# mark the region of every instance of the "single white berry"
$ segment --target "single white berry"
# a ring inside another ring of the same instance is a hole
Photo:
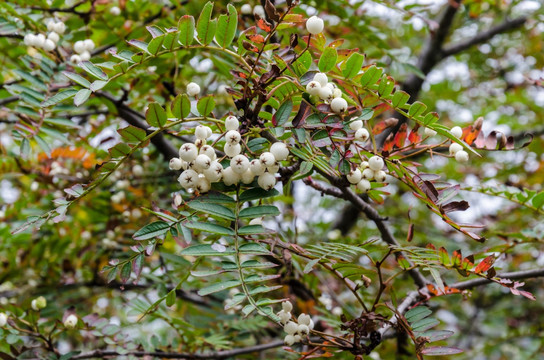
[[[349,126],[351,130],[356,131],[362,128],[363,126],[363,121],[361,120],[355,120],[351,122],[350,122]]]
[[[248,15],[252,13],[252,6],[249,4],[245,4],[241,6],[240,11],[242,14],[247,15]]]
[[[177,158],[171,158],[169,164],[169,169],[172,170],[179,170],[181,169],[183,164],[181,159]]]
[[[260,155],[259,159],[262,164],[266,167],[272,166],[275,164],[276,160],[275,156],[270,152],[264,152]]]
[[[280,164],[277,160],[273,165],[269,166],[266,167],[266,171],[270,173],[274,174],[278,172],[280,167]]]
[[[79,55],[75,54],[70,57],[70,62],[75,64],[79,64],[77,63],[81,62],[81,57]]]
[[[46,24],[48,32],[49,31],[54,31],[54,29],[56,22],[55,23],[54,19],[47,19],[43,21]]]
[[[64,33],[66,29],[66,25],[62,22],[58,22],[53,25],[52,30],[53,31],[56,33],[60,35]]]
[[[318,94],[321,99],[325,101],[328,101],[333,99],[332,95],[332,91],[329,87],[325,86],[319,89],[319,93]]]
[[[113,6],[109,11],[111,15],[117,16],[121,14],[121,9],[119,7],[115,6]]]
[[[384,162],[382,158],[378,156],[372,156],[368,161],[370,169],[377,171],[382,169],[384,165]]]
[[[195,170],[201,172],[208,169],[211,165],[212,161],[207,155],[201,154],[196,157],[195,162]]]
[[[363,170],[369,167],[369,163],[366,161],[362,161],[360,165],[360,169]]]
[[[361,128],[357,130],[354,136],[357,140],[363,141],[363,142],[368,140],[370,136],[370,135],[367,129],[363,128]]]
[[[80,54],[85,51],[85,47],[84,42],[80,40],[81,41],[76,41],[73,46],[75,52],[79,54]]]
[[[202,154],[208,156],[211,160],[215,160],[216,158],[216,156],[215,151],[213,147],[209,145],[204,145],[200,148],[199,153],[200,154]]]
[[[313,35],[316,35],[322,32],[324,28],[324,21],[320,18],[316,16],[312,16],[307,20],[306,24],[306,28],[309,33]]]
[[[289,334],[285,336],[284,341],[285,345],[290,346],[292,346],[296,341],[295,336]]]
[[[202,125],[198,125],[195,129],[195,135],[197,139],[206,140],[211,132],[211,129],[207,126]]]
[[[224,147],[224,151],[227,156],[232,158],[233,157],[241,153],[241,146],[239,143],[235,144],[231,144],[227,142]]]
[[[34,46],[36,47],[40,47],[40,48],[44,46],[46,39],[44,34],[39,34],[35,36]]]
[[[340,97],[336,98],[335,98],[331,101],[330,106],[333,112],[338,113],[343,113],[347,110],[348,106],[348,104],[346,100]]]
[[[195,96],[199,94],[201,90],[199,85],[193,82],[190,82],[187,86],[187,94],[190,96]]]
[[[309,82],[306,87],[306,92],[307,92],[311,95],[315,95],[315,96],[319,95],[319,91],[321,88],[321,84],[317,81],[314,80],[314,81]]]
[[[250,225],[262,225],[263,223],[263,217],[258,217],[260,218],[255,218],[250,221],[249,224]],[[283,310],[280,312],[284,312]],[[289,315],[290,317],[290,313],[288,313]]]
[[[288,149],[286,144],[282,142],[276,142],[272,144],[270,148],[270,152],[274,155],[275,159],[281,161],[286,160],[289,154],[289,149]]]
[[[282,310],[277,314],[280,319],[280,322],[285,325],[291,318],[291,313],[283,310]]]
[[[452,143],[449,148],[449,151],[450,155],[454,155],[459,151],[463,150],[463,146],[457,143]]]
[[[44,43],[43,48],[46,51],[53,51],[55,49],[56,45],[54,41],[50,39],[46,39]]]
[[[142,176],[144,174],[144,170],[142,166],[138,164],[137,164],[133,166],[132,171],[133,175],[138,176]]]
[[[66,318],[64,322],[64,326],[69,329],[73,329],[77,326],[78,320],[77,315],[76,317],[73,313]]]
[[[239,122],[236,116],[230,115],[225,120],[225,127],[227,131],[233,130],[237,130],[239,127]]]
[[[27,46],[34,46],[35,42],[35,35],[33,34],[26,34],[24,37],[24,44]]]
[[[301,325],[298,325],[298,333],[305,335],[307,335],[309,332],[310,331],[308,325],[303,324],[299,324]]]
[[[354,169],[356,170],[351,170],[349,174],[347,176],[347,180],[352,184],[357,184],[362,178],[362,174],[360,170],[358,169]]]
[[[311,319],[310,315],[304,314],[306,313],[301,313],[298,318],[297,320],[299,325],[304,325],[308,326],[310,323]]]
[[[178,178],[178,181],[183,188],[187,189],[191,188],[195,186],[199,178],[198,173],[192,169],[188,169],[188,170],[183,171]]]
[[[261,175],[265,172],[266,168],[261,162],[260,159],[255,159],[250,162],[250,169],[255,176],[257,176]]]
[[[461,127],[457,126],[454,126],[450,131],[451,134],[457,138],[461,139],[460,138],[462,137],[463,131]]]
[[[0,315],[0,328],[6,326],[8,318],[8,317],[5,313],[1,312]]]
[[[198,155],[198,148],[193,144],[189,143],[185,143],[180,147],[179,152],[179,157],[183,160],[189,162],[195,160]]]
[[[249,168],[249,161],[247,157],[243,155],[240,154],[233,157],[230,162],[230,166],[234,172],[235,172],[240,175],[241,175],[246,172]]]
[[[335,91],[333,90],[337,89],[337,85],[335,83],[329,82],[325,85],[331,89],[331,91]]]
[[[367,180],[371,180],[374,179],[375,172],[371,169],[369,168],[367,168],[362,171],[362,178]]]
[[[248,185],[252,183],[254,181],[255,175],[250,169],[247,169],[241,176],[241,182],[244,184]],[[251,221],[250,224],[251,226]]]
[[[89,39],[87,39],[83,41],[84,47],[85,50],[90,52],[91,51],[95,48],[95,44],[94,44],[93,40]]]
[[[212,162],[208,169],[204,170],[203,173],[210,182],[217,182],[221,179],[223,172],[223,168],[221,164],[217,161],[212,161]]]
[[[466,151],[462,150],[459,151],[455,153],[455,157],[456,161],[461,162],[467,162],[469,159],[469,155]]]
[[[258,15],[262,18],[264,18],[266,16],[265,11],[262,5],[255,5],[253,9],[253,13]]]
[[[297,335],[294,335],[295,342],[299,342],[303,339],[302,338],[299,334],[295,334]]]
[[[173,203],[175,207],[179,207],[183,201],[183,200],[180,194],[176,194],[173,199]]]
[[[211,184],[209,180],[205,177],[199,177],[199,178],[195,186],[195,189],[200,193],[206,193],[210,190],[211,186]]]
[[[365,179],[362,179],[357,185],[357,189],[358,189],[363,192],[366,192],[371,189],[371,185],[369,181]]]
[[[314,76],[313,81],[318,81],[316,82],[320,83],[321,87],[323,87],[327,86],[328,82],[328,78],[326,74],[324,73],[316,73]]]
[[[285,301],[281,304],[282,306],[282,310],[286,312],[291,312],[293,310],[293,306],[291,302],[289,301]]]
[[[274,175],[268,172],[264,173],[258,177],[258,182],[259,186],[265,190],[269,190],[273,188],[276,184],[276,179]]]
[[[436,135],[437,133],[437,132],[431,129],[426,127],[424,130],[424,134],[429,137],[432,137]]]
[[[386,172],[382,170],[380,170],[374,173],[374,179],[378,182],[385,182],[386,178]]]
[[[236,130],[229,130],[225,135],[225,141],[230,144],[235,145],[233,144],[238,144],[241,140],[241,136],[239,132]]]
[[[342,97],[342,93],[343,94],[341,90],[337,88],[336,87],[333,91],[333,98],[338,98]]]
[[[205,139],[196,139],[194,143],[197,148],[199,149],[207,143]]]
[[[47,38],[50,40],[51,40],[56,44],[60,40],[60,36],[55,32],[51,32],[49,33]]]
[[[237,184],[240,180],[240,175],[233,171],[232,167],[227,167],[227,168],[223,170],[223,181],[226,186],[229,186]]]
[[[89,51],[83,51],[80,55],[81,60],[84,61],[88,61],[91,57],[91,55]]]
[[[310,330],[313,330],[314,328],[314,323],[312,319],[310,319],[310,324],[308,326]]]
[[[295,322],[291,321],[289,321],[284,327],[284,331],[288,334],[292,335],[296,333],[298,330],[298,326]]]

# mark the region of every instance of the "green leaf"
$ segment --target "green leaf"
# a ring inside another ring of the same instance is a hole
[[[71,80],[80,85],[84,87],[89,88],[91,84],[89,81],[78,74],[66,71],[63,71],[62,74]]]
[[[82,89],[78,91],[74,98],[74,105],[79,106],[87,101],[92,92],[88,89]]]
[[[200,115],[205,116],[209,115],[213,110],[215,107],[215,101],[213,95],[209,95],[199,99],[197,105],[197,110],[199,111]]]
[[[188,206],[193,209],[199,211],[210,214],[211,215],[220,217],[232,221],[236,220],[236,216],[234,212],[230,209],[222,205],[217,204],[213,203],[202,202],[197,200],[194,200],[187,203]]]
[[[421,102],[417,101],[410,106],[408,113],[410,116],[417,117],[423,114],[427,108],[427,106]]]
[[[37,134],[34,138],[41,149],[46,153],[49,158],[51,157],[51,150],[49,145],[43,138],[38,135]]]
[[[108,150],[112,158],[120,158],[125,156],[130,152],[131,148],[130,146],[124,143],[120,142],[113,147]]]
[[[364,87],[370,86],[376,84],[379,79],[380,79],[384,69],[378,68],[374,65],[373,65],[367,69],[364,73],[360,80],[361,85]]]
[[[409,99],[409,94],[401,90],[397,90],[394,94],[392,98],[392,106],[396,108],[402,108],[406,103]]]
[[[217,19],[211,20],[211,16],[213,9],[214,2],[208,1],[202,9],[196,26],[197,30],[197,36],[201,44],[206,45],[210,44],[214,37],[216,29],[217,23]]]
[[[439,320],[432,318],[426,318],[411,324],[414,331],[424,331],[434,327],[439,324]]]
[[[291,114],[293,107],[293,103],[291,99],[290,98],[281,104],[281,105],[274,115],[272,121],[275,126],[283,126],[288,120]]]
[[[236,9],[232,4],[227,4],[227,14],[220,15],[218,19],[217,26],[217,34],[216,32],[215,37],[217,44],[223,48],[228,47],[232,42],[235,36],[238,22],[238,17]]]
[[[231,204],[235,203],[235,200],[231,197],[223,193],[219,192],[210,192],[206,194],[199,196],[196,200],[203,202],[210,203],[231,203]]]
[[[81,68],[87,72],[91,75],[101,80],[106,81],[108,80],[108,76],[98,67],[89,61],[84,61],[79,64]]]
[[[121,281],[124,283],[126,283],[130,277],[132,268],[131,263],[132,262],[126,262],[121,269],[120,274]]]
[[[121,136],[125,140],[130,143],[137,143],[143,141],[146,136],[146,131],[144,130],[131,125],[130,125],[126,127],[118,130],[118,132]]]
[[[171,306],[175,304],[176,298],[176,289],[173,289],[167,294],[166,299],[166,305],[170,307]]]
[[[241,281],[237,280],[228,280],[230,281],[225,281],[208,286],[201,289],[198,292],[199,295],[202,296],[208,295],[228,289],[236,287],[241,285]]]
[[[208,244],[201,244],[197,245],[190,246],[182,250],[180,254],[187,256],[222,256],[233,255],[235,254],[235,250],[231,248],[227,248],[224,252],[220,252],[212,248],[212,245]]]
[[[136,47],[146,53],[150,54],[150,52],[148,50],[148,43],[136,39],[132,39],[126,42],[130,43],[129,44],[135,47]]]
[[[267,232],[265,228],[261,225],[247,225],[238,229],[238,234],[241,235],[253,235],[262,234]]]
[[[360,70],[361,70],[364,60],[364,55],[354,52],[345,62],[342,70],[343,74],[346,79],[350,79],[357,75]]]
[[[540,209],[544,204],[544,192],[540,192],[540,193],[534,196],[531,201],[532,204],[535,208]]]
[[[217,224],[209,223],[195,222],[191,221],[184,224],[184,226],[188,228],[202,231],[221,235],[227,235],[234,236],[235,234],[234,230]]]
[[[172,104],[172,113],[175,117],[179,119],[183,119],[187,117],[190,113],[191,109],[191,103],[187,94],[181,94],[177,95]]]
[[[147,48],[148,52],[154,55],[156,55],[159,51],[161,48],[163,44],[165,39],[165,35],[161,35],[161,36],[153,38],[149,43]]]
[[[418,306],[412,309],[411,309],[405,313],[405,317],[408,322],[413,323],[425,318],[433,313],[432,312],[431,310],[425,306]]]
[[[170,229],[170,225],[166,222],[162,221],[156,221],[145,226],[133,234],[133,239],[138,241],[150,239],[164,234]]]
[[[320,260],[320,258],[318,258],[312,260],[307,263],[303,271],[303,273],[307,274],[307,273],[311,272],[313,268]]]
[[[78,92],[78,90],[72,89],[67,89],[69,90],[62,91],[57,93],[48,99],[41,103],[42,108],[43,107],[48,107],[52,105],[54,105],[62,101],[72,97]]]
[[[244,254],[255,255],[269,255],[270,253],[271,252],[261,245],[257,243],[246,243],[248,244],[244,244],[239,247],[239,252]]]
[[[271,197],[278,195],[279,193],[278,191],[274,189],[268,190],[268,191],[261,188],[253,188],[243,192],[240,196],[239,199],[240,202],[244,202]]]
[[[46,91],[47,87],[41,80],[34,76],[18,69],[16,69],[12,71],[22,78],[30,83],[38,89]]]
[[[450,347],[436,346],[432,346],[434,347],[429,347],[422,350],[421,353],[427,356],[451,355],[456,354],[463,353],[463,350],[458,348]]]
[[[104,87],[109,83],[107,81],[97,80],[90,85],[90,87],[91,91],[95,92],[102,89]]]
[[[153,127],[162,128],[166,124],[167,120],[167,116],[165,111],[160,104],[154,102],[149,104],[148,108],[146,112],[146,119],[147,123]]]
[[[280,214],[279,210],[276,206],[270,205],[261,205],[259,206],[254,206],[242,209],[239,213],[239,217],[244,218],[255,218],[265,216],[276,216]]]
[[[179,42],[184,46],[189,46],[193,43],[195,26],[195,21],[193,16],[187,15],[183,15],[180,19],[178,23],[179,35]]]
[[[331,70],[335,67],[338,56],[338,54],[336,48],[330,47],[326,47],[323,52],[320,58],[318,63],[318,67],[321,72],[327,72]]]

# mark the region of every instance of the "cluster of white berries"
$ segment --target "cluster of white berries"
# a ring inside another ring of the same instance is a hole
[[[276,185],[276,174],[280,167],[279,162],[287,159],[289,151],[286,145],[280,141],[271,145],[268,152],[263,152],[258,159],[251,160],[242,154],[241,136],[238,130],[239,122],[237,118],[231,115],[225,119],[226,134],[224,134],[225,144],[223,149],[230,162],[229,166],[224,168],[216,157],[215,149],[211,146],[206,144],[206,140],[212,135],[212,131],[208,126],[198,125],[195,129],[196,143],[186,143],[181,146],[179,152],[179,158],[171,158],[169,166],[171,170],[184,170],[178,178],[180,185],[187,190],[195,189],[204,194],[209,191],[212,183],[222,181],[227,187],[241,182],[249,186],[257,176],[259,186],[268,191]]]
[[[368,160],[361,163],[360,167],[350,171],[350,172],[347,176],[347,180],[352,184],[356,185],[357,189],[363,192],[367,192],[371,189],[371,185],[370,181],[385,182],[387,173],[383,170],[384,162],[382,158],[378,156],[371,156]]]
[[[297,319],[297,322],[291,321],[292,316],[291,313],[293,306],[290,301],[282,302],[282,310],[279,312],[277,314],[280,319],[280,323],[284,325],[284,330],[287,334],[284,339],[286,345],[290,346],[302,340],[303,336],[307,336],[314,327],[314,323],[310,316],[304,313],[300,314]]]
[[[469,156],[467,152],[463,150],[463,146],[457,143],[456,143],[452,143],[449,148],[449,153],[455,157],[456,161],[461,162],[466,162],[469,160]],[[461,139],[463,132],[462,128],[458,127],[460,126],[454,126],[450,131],[451,134],[456,137],[460,139]]]
[[[264,8],[262,5],[257,5],[253,7],[249,4],[245,4],[241,6],[240,10],[243,15],[247,15],[256,14],[263,18],[266,16]]]
[[[47,37],[43,34],[26,34],[24,37],[24,41],[25,45],[34,47],[41,48],[46,51],[52,51],[56,48],[57,44],[60,40],[60,36],[64,33],[66,29],[66,25],[62,21],[56,22],[52,19],[47,19],[46,22],[47,28],[49,32]]]
[[[322,73],[315,73],[313,80],[308,83],[306,87],[306,91],[311,95],[317,96],[326,103],[330,105],[332,111],[336,113],[343,113],[347,110],[348,106],[347,102],[342,96],[342,92],[333,82],[328,82],[328,78],[326,74]]]
[[[363,121],[361,120],[357,120],[356,118],[352,118],[352,119],[349,124],[350,129],[354,131],[355,131],[354,137],[355,139],[360,141],[365,142],[369,139],[370,135],[369,131],[367,129],[363,127]]]
[[[46,307],[47,306],[47,302],[45,298],[42,296],[32,300],[31,303],[31,307],[34,311],[38,311]]]
[[[90,53],[95,47],[93,40],[89,39],[79,40],[74,43],[74,51],[78,54],[73,54],[70,59],[71,62],[76,64],[82,61],[88,61],[91,57]]]

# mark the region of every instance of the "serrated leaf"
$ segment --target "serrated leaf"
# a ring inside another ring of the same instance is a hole
[[[137,231],[133,235],[133,239],[138,241],[150,239],[164,234],[170,229],[170,225],[166,222],[162,221],[158,221],[148,224]]]
[[[108,76],[98,67],[89,61],[82,61],[79,65],[80,67],[91,75],[101,80],[106,81],[108,80]]]
[[[217,20],[211,20],[211,16],[213,9],[213,2],[208,1],[202,9],[196,26],[197,30],[197,35],[199,40],[201,44],[206,45],[210,44],[214,37],[216,29],[217,24]]]
[[[217,224],[209,223],[196,222],[192,221],[193,222],[188,222],[184,224],[185,227],[196,230],[222,235],[227,235],[234,236],[235,234],[234,230]]]
[[[323,52],[320,58],[318,63],[318,67],[321,72],[327,72],[331,70],[335,67],[337,59],[338,59],[338,54],[336,48],[330,47],[326,47]]]
[[[197,105],[197,110],[199,111],[200,115],[205,116],[209,115],[214,109],[216,104],[215,103],[214,97],[213,95],[209,95],[199,99]]]
[[[79,106],[87,101],[92,92],[91,90],[87,89],[80,89],[76,94],[74,98],[74,105]]]
[[[162,128],[166,124],[167,120],[167,116],[165,111],[160,104],[154,102],[149,104],[148,108],[146,112],[146,120],[151,127]]]
[[[228,13],[219,16],[217,23],[217,31],[215,35],[216,42],[223,48],[228,47],[232,42],[235,36],[236,31],[238,22],[238,17],[236,9],[232,4],[228,4],[227,9]]]
[[[239,217],[244,218],[255,218],[265,216],[276,216],[280,214],[279,210],[276,206],[270,205],[261,205],[259,206],[255,206],[242,209],[239,213]]]
[[[82,77],[81,75],[74,73],[66,71],[63,71],[62,74],[74,82],[84,87],[89,88],[91,84],[88,80]]]
[[[234,249],[227,248],[222,252],[216,250],[209,244],[200,244],[191,246],[190,246],[182,250],[180,254],[187,256],[223,256],[234,255],[235,253]]]
[[[232,220],[232,221],[236,220],[236,216],[234,212],[230,209],[220,204],[203,202],[196,200],[194,200],[187,203],[188,206],[193,209],[199,211],[215,216],[217,216],[228,220]]]
[[[41,103],[42,108],[43,107],[48,107],[52,105],[54,105],[62,101],[72,97],[77,93],[78,93],[78,90],[73,89],[69,89],[64,91],[57,93],[48,99]]]
[[[189,46],[193,43],[195,27],[195,21],[193,16],[187,15],[183,15],[180,19],[178,23],[179,35],[179,42],[184,46]]]

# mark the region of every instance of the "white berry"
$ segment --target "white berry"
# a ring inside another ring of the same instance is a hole
[[[73,46],[75,52],[79,54],[80,54],[85,51],[85,47],[84,42],[80,40],[81,41],[76,41]]]
[[[367,141],[370,136],[370,135],[367,129],[363,128],[361,128],[357,130],[354,136],[355,138],[356,139],[365,142],[363,141]]]
[[[251,184],[254,181],[255,175],[250,169],[247,169],[241,176],[241,182],[247,185]],[[251,223],[250,224],[251,226]]]
[[[223,169],[222,165],[218,162],[213,160],[208,169],[204,170],[203,173],[210,182],[218,182],[221,178],[223,173]]]
[[[25,45],[30,46],[34,46],[36,41],[36,36],[33,34],[26,34],[24,37],[24,41]]]
[[[356,131],[362,128],[363,126],[363,121],[361,120],[353,120],[349,125],[350,129],[354,131]]]
[[[363,192],[366,192],[371,189],[371,185],[369,181],[365,179],[362,179],[357,185],[357,189],[358,189]]]
[[[290,346],[292,346],[296,341],[295,336],[289,334],[285,336],[284,341],[285,345]]]
[[[66,25],[62,22],[56,22],[52,27],[52,31],[60,35],[64,33],[66,29]]]
[[[39,34],[35,36],[34,46],[39,47],[43,47],[46,39],[44,35],[43,34]]]
[[[179,170],[182,168],[183,164],[181,159],[177,158],[172,158],[169,163],[169,166],[170,170]]]
[[[195,169],[201,172],[208,169],[211,165],[212,161],[207,155],[201,154],[196,157],[195,162]]]
[[[199,85],[193,82],[192,82],[187,85],[187,94],[190,96],[195,96],[199,94],[201,90]]]
[[[266,16],[265,11],[262,5],[255,5],[255,7],[253,9],[253,13],[258,15],[262,18],[264,18]]]
[[[385,182],[386,178],[386,174],[385,171],[381,170],[380,170],[374,173],[374,179],[378,182]]]
[[[0,313],[0,328],[6,326],[8,318],[8,317],[5,313],[1,312],[3,313]]]
[[[301,313],[297,319],[299,324],[300,326],[300,324],[308,326],[310,323],[311,319],[310,315],[304,314],[306,313]]]
[[[110,14],[115,15],[113,16],[117,16],[120,15],[121,11],[121,9],[119,7],[115,6],[111,8],[110,9]]]
[[[259,158],[261,163],[266,167],[272,166],[275,164],[276,160],[275,156],[270,152],[263,152],[260,156]]]
[[[198,125],[195,129],[195,135],[197,139],[206,140],[211,132],[211,130],[208,126]]]
[[[200,193],[206,193],[210,190],[211,186],[211,184],[209,180],[205,177],[199,177],[198,181],[197,181],[195,186],[196,190]]]
[[[338,113],[343,113],[347,110],[348,106],[348,104],[346,100],[340,97],[336,97],[338,98],[335,98],[331,101],[330,106],[333,112]]]
[[[286,144],[282,142],[276,142],[272,144],[270,148],[270,152],[274,155],[275,159],[281,161],[286,160],[289,154],[289,149],[288,149]]]
[[[236,144],[237,144],[241,141],[241,137],[240,133],[236,130],[230,130],[226,133],[225,138],[226,142],[233,145]]]
[[[138,164],[133,166],[132,171],[133,175],[138,176],[142,176],[144,174],[144,170],[142,166]]]
[[[76,317],[73,313],[66,318],[64,322],[64,326],[69,329],[73,329],[77,326],[78,320],[77,315]]]
[[[80,55],[82,61],[88,61],[91,57],[91,56],[90,52],[87,51],[83,51]]]
[[[55,32],[51,32],[49,33],[47,38],[51,40],[55,43],[58,43],[59,39],[60,41],[60,36]]]
[[[452,143],[449,148],[449,151],[450,155],[455,155],[457,152],[462,150],[463,149],[462,145],[461,145],[457,143]]]
[[[314,80],[314,81],[309,82],[306,87],[306,92],[307,92],[311,95],[315,95],[315,96],[319,95],[319,91],[321,88],[321,84],[317,81]]]
[[[278,314],[279,319],[280,317],[280,321],[282,324],[286,324],[289,321],[291,317],[291,313],[283,310],[281,310]],[[254,220],[253,218],[252,222]],[[251,222],[250,223],[251,225]]]
[[[288,334],[292,335],[296,333],[298,330],[298,326],[295,322],[291,321],[289,321],[284,327],[284,331]]]
[[[333,96],[334,98],[338,98],[342,97],[342,91],[340,89],[336,88],[333,91]]]
[[[424,134],[429,137],[432,137],[436,135],[437,133],[437,132],[429,128],[425,128],[424,130]]]
[[[183,171],[179,177],[178,176],[178,181],[183,188],[188,189],[195,186],[199,178],[197,172],[191,169],[190,169]]]
[[[83,41],[84,48],[85,50],[90,52],[91,51],[95,48],[95,44],[94,44],[93,40],[89,39],[87,39]]]
[[[75,54],[70,57],[70,62],[74,63],[75,64],[79,64],[77,63],[81,62],[81,57],[79,55]]]
[[[293,306],[291,302],[289,301],[285,301],[281,303],[282,307],[282,310],[286,312],[291,312],[293,308]]]
[[[310,330],[309,329],[308,325],[303,324],[299,324],[301,325],[298,325],[298,331],[300,334],[304,334],[304,335],[308,334]]]
[[[322,32],[324,28],[324,23],[322,19],[316,16],[312,16],[307,20],[306,24],[306,28],[309,33],[313,35],[314,35],[318,34]]]
[[[241,6],[240,11],[242,14],[247,15],[251,14],[252,12],[252,8],[250,4],[245,4]]]
[[[44,43],[43,48],[46,51],[53,51],[55,49],[56,45],[54,41],[50,39],[46,39]]]
[[[333,100],[332,99],[332,91],[329,87],[325,86],[319,89],[319,93],[318,94],[321,99],[325,101]]]
[[[268,172],[264,173],[258,177],[258,182],[259,186],[265,190],[269,190],[273,188],[276,184],[276,179],[274,175]]]
[[[232,158],[233,157],[241,153],[241,146],[239,143],[235,144],[226,143],[224,147],[224,151],[227,156]]]
[[[352,184],[356,184],[360,181],[362,177],[362,173],[361,172],[359,169],[354,169],[356,170],[351,170],[349,174],[347,176],[347,180]]]
[[[372,156],[368,161],[370,169],[377,171],[382,169],[384,165],[384,162],[382,158],[378,156]]]
[[[261,162],[259,159],[255,159],[250,162],[250,169],[255,176],[258,176],[264,173],[266,169],[266,168]]]
[[[209,145],[204,145],[200,148],[199,153],[200,154],[202,154],[208,156],[211,160],[215,160],[216,156],[215,151],[213,147]]]
[[[227,167],[227,168],[223,170],[223,181],[226,186],[229,186],[237,184],[241,179],[240,180],[240,175],[233,171],[232,167]]]
[[[189,162],[195,160],[198,155],[198,148],[193,144],[189,143],[185,143],[180,147],[179,152],[179,157],[183,160]]]
[[[230,166],[234,172],[235,172],[240,175],[241,175],[246,172],[249,168],[249,161],[247,157],[239,154],[233,157],[230,162]]]
[[[323,87],[327,86],[328,82],[328,78],[326,74],[324,73],[316,73],[314,76],[313,81],[318,81],[316,82],[320,83],[321,87]]]
[[[373,170],[369,168],[367,168],[362,171],[362,178],[367,180],[371,180],[375,178],[374,177],[375,174]]]
[[[225,127],[227,131],[233,130],[237,130],[239,127],[239,123],[238,119],[234,116],[230,115],[232,116],[228,116],[225,120]]]
[[[455,152],[455,157],[456,161],[461,162],[466,162],[469,160],[469,156],[467,152],[463,150],[461,150],[456,153]]]
[[[457,126],[454,126],[450,131],[451,134],[457,138],[461,139],[460,138],[462,137],[463,131],[461,127]]]

